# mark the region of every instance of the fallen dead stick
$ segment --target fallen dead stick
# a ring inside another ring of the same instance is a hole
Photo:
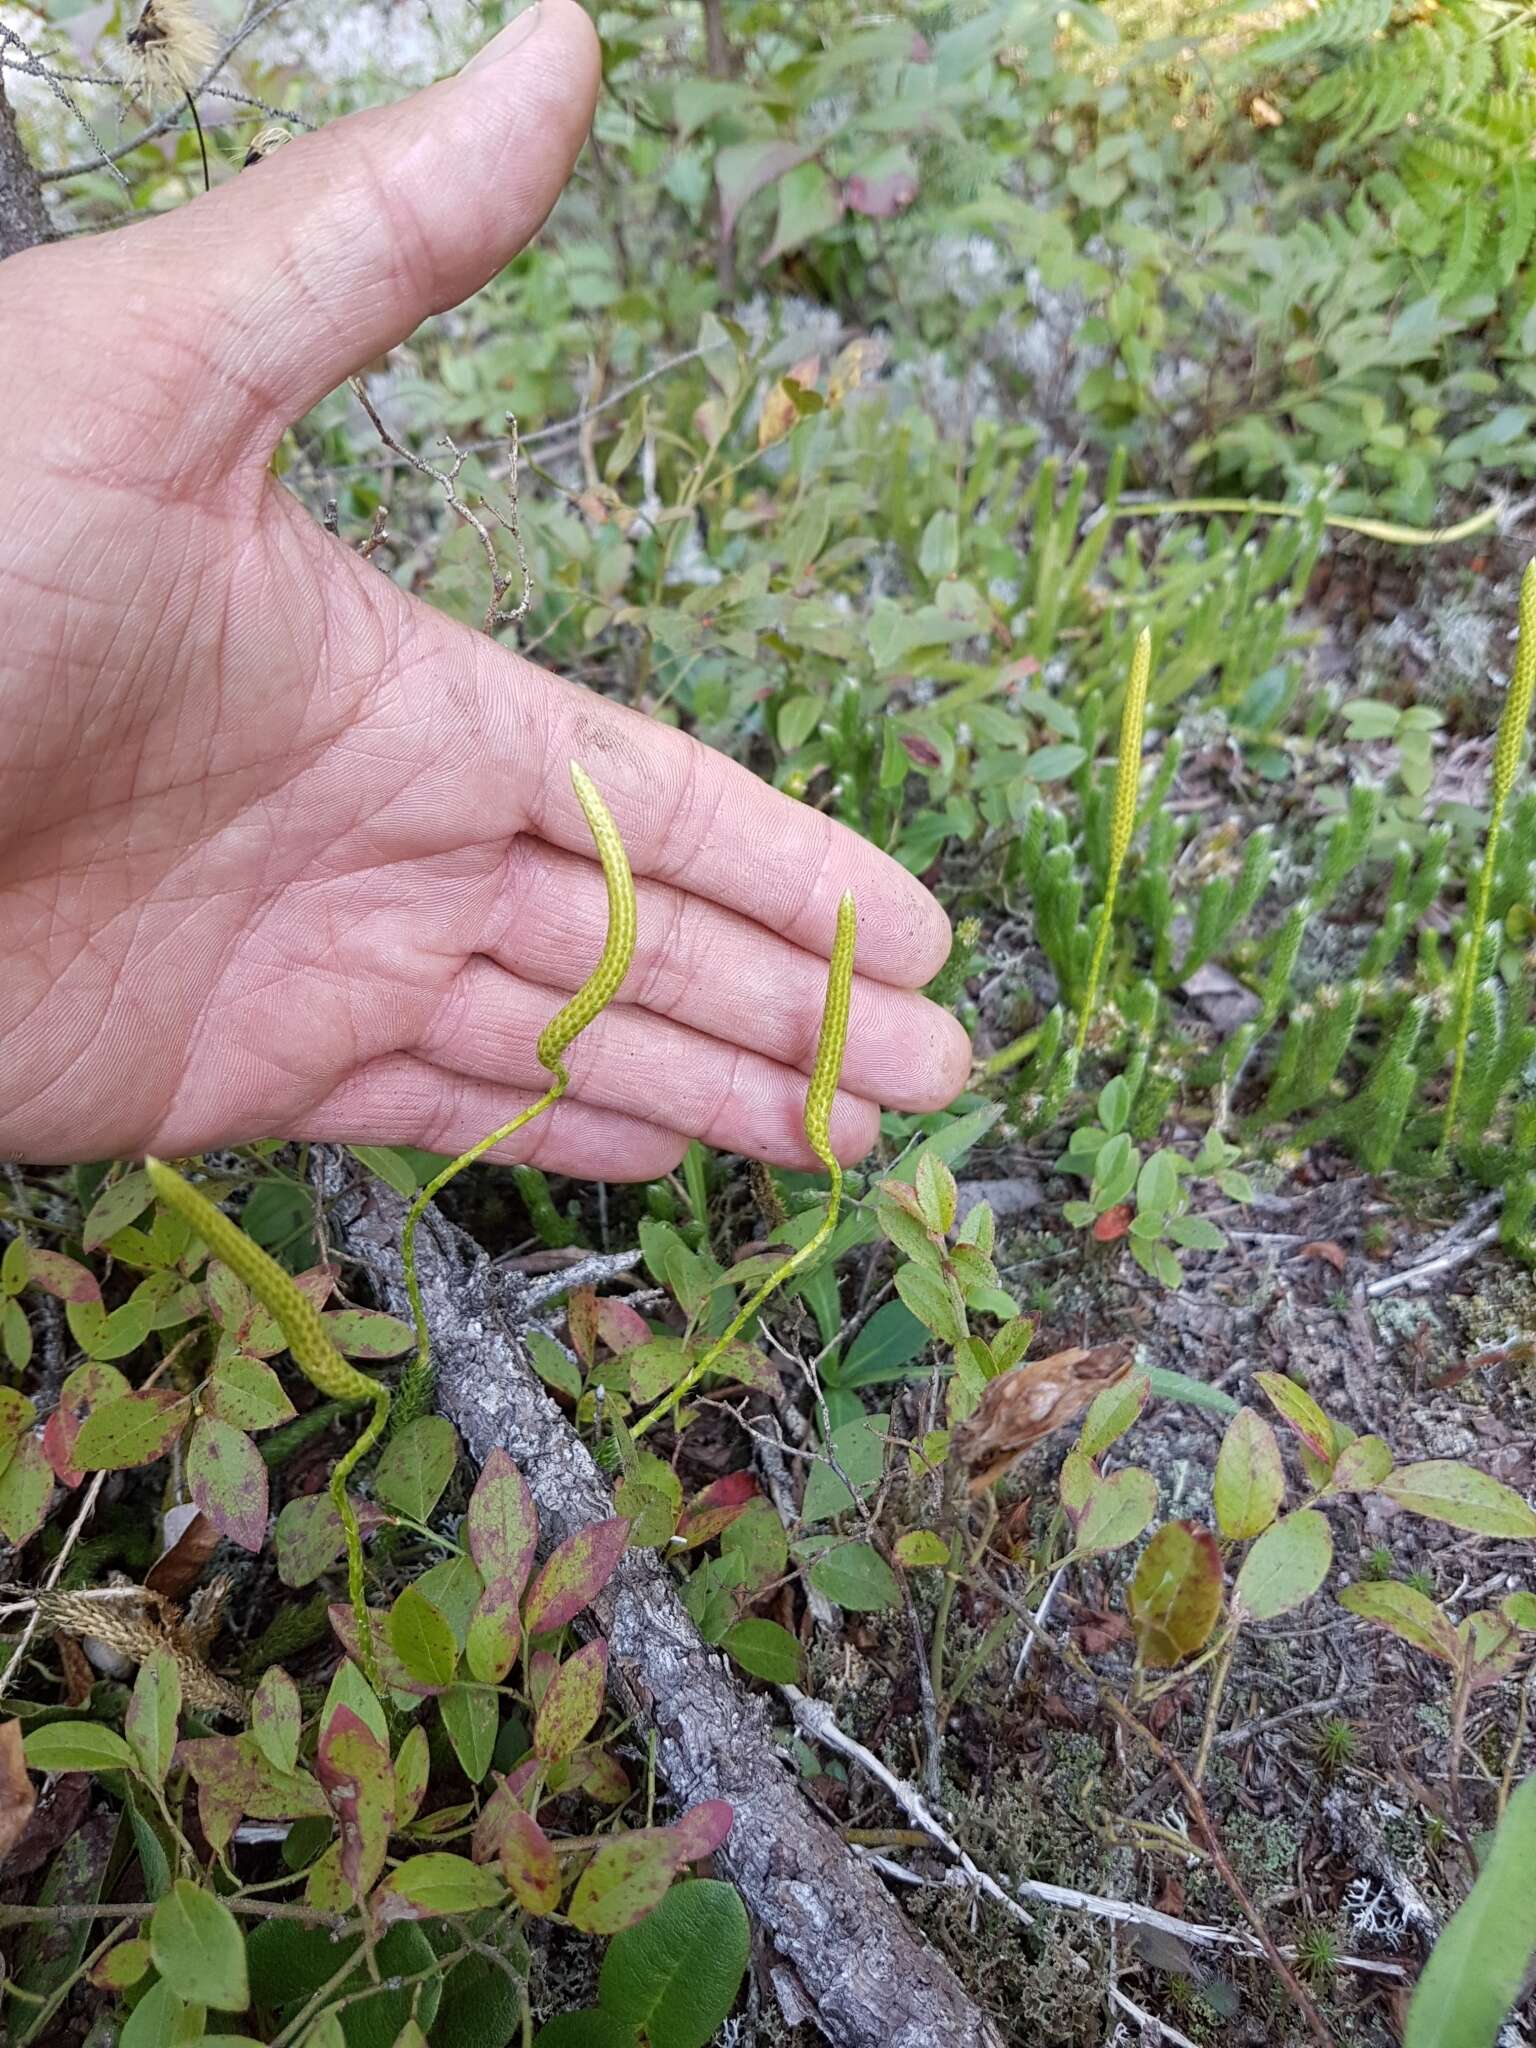
[[[843,2048],[1003,2048],[1002,2037],[940,1957],[920,1939],[881,1882],[810,1808],[785,1768],[765,1706],[735,1682],[723,1657],[706,1647],[678,1598],[675,1583],[651,1552],[631,1551],[593,1609],[610,1646],[610,1683],[639,1726],[656,1730],[657,1763],[680,1808],[713,1798],[730,1802],[736,1821],[715,1860],[772,1941],[784,1966],[772,1972],[781,1998]],[[500,1445],[523,1471],[539,1511],[542,1549],[614,1511],[610,1491],[585,1446],[529,1367],[517,1332],[542,1300],[635,1261],[597,1258],[558,1276],[499,1275],[469,1241],[430,1214],[417,1241],[418,1267],[438,1371],[438,1402],[478,1462]],[[407,1313],[399,1246],[405,1205],[393,1191],[363,1175],[343,1153],[326,1152],[318,1166],[333,1244],[365,1265],[391,1312]]]

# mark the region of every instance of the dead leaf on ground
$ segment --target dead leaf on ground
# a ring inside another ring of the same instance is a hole
[[[145,1579],[147,1589],[169,1599],[178,1600],[197,1582],[219,1541],[218,1533],[210,1519],[196,1507],[184,1507],[170,1510],[165,1519],[166,1548]]]
[[[0,1861],[4,1860],[25,1830],[36,1805],[36,1789],[26,1769],[23,1753],[23,1732],[19,1720],[0,1721]]]
[[[1309,1258],[1330,1264],[1341,1274],[1346,1270],[1347,1256],[1343,1249],[1337,1242],[1330,1240],[1314,1240],[1301,1245],[1295,1254],[1296,1258]]]

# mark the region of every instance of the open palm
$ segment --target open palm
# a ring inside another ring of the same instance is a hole
[[[566,1173],[648,1178],[674,1165],[689,1137],[788,1163],[810,1163],[798,1123],[840,893],[855,891],[861,926],[849,1050],[832,1136],[850,1158],[873,1141],[878,1103],[932,1108],[960,1086],[968,1050],[956,1024],[912,992],[945,957],[946,919],[920,885],[857,838],[685,737],[567,684],[415,601],[313,522],[267,467],[280,432],[353,370],[480,286],[538,229],[582,146],[597,86],[597,47],[575,0],[543,0],[454,80],[296,143],[178,213],[107,237],[24,253],[0,266],[0,344],[9,400],[0,471],[0,1156],[52,1161],[198,1149],[270,1135],[463,1148],[543,1089],[533,1047],[542,1023],[588,972],[602,942],[604,893],[566,767],[581,760],[615,812],[639,881],[639,945],[622,997],[573,1050],[571,1097],[508,1149]]]

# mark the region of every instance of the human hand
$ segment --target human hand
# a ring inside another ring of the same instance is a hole
[[[617,817],[640,887],[638,952],[620,1000],[572,1048],[570,1097],[504,1151],[568,1174],[617,1180],[669,1171],[691,1138],[787,1164],[812,1165],[799,1124],[840,893],[854,891],[861,920],[849,1046],[831,1133],[840,1157],[868,1149],[881,1102],[910,1110],[942,1106],[964,1081],[969,1047],[955,1021],[912,992],[945,958],[947,921],[921,885],[860,839],[681,734],[568,684],[413,599],[315,523],[268,470],[280,433],[348,375],[493,276],[541,225],[582,147],[599,82],[595,37],[575,0],[542,0],[453,80],[299,140],[187,208],[114,234],[26,252],[0,265],[0,357],[7,365],[7,428],[0,451],[0,1156],[53,1162],[155,1153],[174,1157],[265,1136],[464,1148],[544,1090],[534,1040],[601,950],[605,896],[566,765],[584,764]]]

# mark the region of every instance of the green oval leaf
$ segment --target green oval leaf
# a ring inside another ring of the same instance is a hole
[[[24,1737],[23,1750],[28,1767],[41,1772],[97,1771],[122,1768],[137,1773],[138,1763],[133,1749],[115,1730],[91,1721],[59,1721],[34,1730]]]
[[[502,1903],[505,1888],[498,1871],[473,1863],[467,1858],[443,1852],[433,1852],[411,1857],[389,1874],[373,1896],[376,1921],[381,1926],[400,1920],[414,1920],[480,1910]]]
[[[168,1389],[148,1389],[103,1402],[83,1421],[71,1452],[73,1467],[79,1471],[120,1470],[147,1464],[164,1455],[187,1422],[191,1403]]]
[[[218,1897],[185,1879],[178,1879],[153,1911],[147,1932],[154,1964],[161,1977],[184,2000],[226,2011],[244,2011],[250,2000],[244,1937],[231,1911]]]
[[[431,1686],[445,1686],[453,1683],[459,1654],[451,1625],[441,1611],[413,1585],[405,1587],[392,1606],[387,1626],[390,1645],[411,1677]]]
[[[644,2030],[654,2048],[705,2048],[729,2013],[740,1988],[748,1960],[749,1930],[745,1908],[732,1885],[702,1878],[675,1885],[648,1919],[614,1937],[603,1960],[599,1993],[604,2009]]]
[[[1379,1490],[1409,1511],[1473,1533],[1515,1540],[1536,1540],[1536,1513],[1515,1489],[1461,1462],[1434,1460],[1399,1468],[1379,1482]]]
[[[1316,1509],[1300,1509],[1267,1528],[1249,1550],[1233,1587],[1233,1606],[1248,1619],[1266,1622],[1300,1605],[1321,1587],[1332,1561],[1332,1535],[1326,1518]]]
[[[1243,1542],[1255,1538],[1273,1523],[1285,1496],[1285,1474],[1279,1445],[1272,1427],[1254,1408],[1242,1407],[1227,1427],[1217,1458],[1214,1479],[1214,1505],[1219,1530],[1228,1541]]]
[[[375,1471],[374,1492],[386,1505],[420,1523],[431,1514],[451,1478],[459,1453],[458,1437],[451,1423],[440,1415],[426,1415],[407,1423],[388,1445]]]
[[[681,1844],[669,1829],[644,1829],[615,1837],[599,1848],[581,1874],[566,1910],[571,1924],[590,1934],[615,1934],[643,1919],[663,1898],[681,1861]]]

